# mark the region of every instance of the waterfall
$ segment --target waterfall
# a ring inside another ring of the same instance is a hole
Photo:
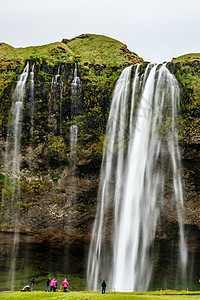
[[[74,73],[74,77],[71,86],[71,116],[72,120],[79,114],[78,103],[79,99],[78,99],[80,91],[81,86],[80,79],[78,76],[77,64],[75,63]],[[78,127],[75,120],[74,119],[74,123],[70,128],[70,137],[71,155],[71,159],[72,163],[71,167],[74,168],[72,165],[76,164],[75,163],[77,151],[76,152],[77,147],[77,143]]]
[[[72,87],[75,87],[77,90],[80,86],[80,78],[78,76],[78,70],[77,63],[75,63],[74,73],[74,77],[72,83]]]
[[[80,100],[80,95],[81,85],[80,78],[78,76],[78,70],[77,63],[75,63],[74,74],[73,80],[71,86],[71,117],[73,118],[79,114],[80,114],[81,105]]]
[[[7,212],[4,214],[4,218],[13,222],[16,220],[15,215],[13,215],[13,212],[15,204],[14,200],[18,200],[19,196],[20,188],[19,184],[20,180],[20,168],[21,156],[20,152],[21,148],[21,141],[22,123],[21,125],[23,104],[26,84],[29,68],[29,64],[28,62],[17,83],[14,93],[12,105],[9,120],[7,134],[5,155],[4,162],[5,177],[6,179],[2,193],[2,203],[8,204],[7,200],[9,201],[9,206],[3,208],[5,208]],[[6,198],[7,194],[5,190],[8,182],[8,178],[10,178],[12,186],[12,193],[11,198],[9,195],[9,200]]]
[[[70,128],[70,147],[71,151],[70,155],[71,159],[71,171],[74,172],[75,165],[76,161],[77,151],[77,141],[78,127],[76,125],[72,125]]]
[[[168,70],[165,65],[159,66],[150,63],[142,77],[139,73],[140,66],[136,64],[135,75],[131,86],[131,67],[126,68],[122,73],[116,84],[111,105],[107,126],[101,170],[101,176],[98,195],[98,206],[93,229],[88,260],[87,277],[89,287],[94,290],[98,289],[101,280],[105,278],[112,290],[125,291],[132,291],[136,288],[146,290],[150,283],[153,266],[149,257],[149,251],[154,242],[158,221],[165,209],[166,202],[171,201],[176,208],[179,222],[180,243],[180,263],[182,274],[184,274],[187,260],[187,253],[182,216],[183,210],[183,203],[180,156],[178,144],[178,136],[176,127],[179,104],[179,89],[176,79]],[[172,200],[165,199],[165,191],[169,173],[173,179],[173,187]],[[112,242],[112,252],[109,257],[106,244],[111,238]]]
[[[74,201],[76,200],[76,189],[77,187],[76,172],[77,150],[77,146],[78,128],[78,124],[77,124],[75,119],[74,118],[78,115],[79,111],[78,106],[80,88],[81,86],[80,79],[78,76],[77,64],[75,62],[74,75],[73,80],[71,84],[71,117],[73,121],[74,124],[70,126],[70,148],[71,150],[70,154],[70,158],[71,164],[70,162],[71,176],[70,188],[71,194],[71,200]]]
[[[73,80],[71,84],[71,119],[73,119],[80,113],[78,108],[79,104],[78,105],[79,99],[78,100],[79,95],[81,86],[80,79],[78,76],[77,64],[75,63],[74,73],[74,77]],[[75,124],[71,126],[70,131],[70,141],[72,142],[71,146],[75,145],[74,144],[74,141],[77,141],[78,126]]]
[[[31,126],[30,128],[31,138],[33,138],[34,126],[34,113],[35,109],[34,92],[34,63],[32,66],[32,69],[30,73],[30,80],[29,78],[30,86],[30,94],[29,101],[31,105]]]
[[[15,267],[17,252],[19,241],[19,211],[16,206],[20,196],[20,173],[21,151],[22,115],[24,97],[26,85],[29,69],[29,64],[28,62],[17,83],[14,93],[10,116],[9,118],[8,129],[4,162],[5,177],[4,186],[2,194],[1,220],[2,224],[11,224],[14,229],[14,235],[13,248],[11,260],[10,277],[11,289],[14,283],[15,273]]]
[[[53,132],[57,132],[61,133],[62,129],[62,108],[63,88],[63,82],[61,78],[60,71],[60,66],[59,64],[57,73],[56,75],[52,77],[51,88],[51,94],[49,106],[49,119],[50,131]],[[59,120],[57,120],[57,111],[59,111]],[[58,108],[58,103],[57,98],[59,98],[59,106]]]

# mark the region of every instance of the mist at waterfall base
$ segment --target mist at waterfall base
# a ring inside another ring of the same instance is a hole
[[[159,221],[164,215],[166,208],[170,205],[177,213],[177,219],[179,223],[179,253],[177,253],[177,266],[175,270],[178,281],[184,285],[186,277],[187,250],[185,241],[183,221],[183,201],[180,158],[177,129],[179,102],[179,89],[176,79],[168,70],[165,65],[160,66],[149,64],[143,76],[139,75],[140,65],[137,65],[134,78],[131,85],[131,77],[132,67],[125,68],[116,84],[109,115],[105,140],[98,197],[99,204],[93,229],[88,261],[87,278],[90,288],[96,290],[100,285],[100,280],[105,279],[112,290],[123,291],[132,291],[136,288],[145,290],[149,287],[154,269],[154,264],[157,258],[154,246],[154,242]],[[170,180],[174,189],[171,193],[171,199],[166,199],[166,188]],[[106,245],[112,239],[110,254]]]

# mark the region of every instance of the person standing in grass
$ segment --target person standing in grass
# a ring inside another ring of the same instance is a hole
[[[31,290],[34,291],[35,278],[33,277],[30,282],[31,284]]]
[[[68,281],[65,279],[63,282],[64,293],[65,291],[66,293],[68,285]]]
[[[50,292],[53,290],[54,293],[56,289],[55,281],[55,278],[53,278],[50,284]]]
[[[102,294],[105,294],[106,288],[106,284],[105,280],[103,280],[101,285],[102,289]]]
[[[49,277],[46,282],[46,288],[45,292],[49,291],[47,292],[49,292],[50,287],[50,283],[51,281]]]

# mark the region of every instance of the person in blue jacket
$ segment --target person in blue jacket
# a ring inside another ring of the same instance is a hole
[[[47,292],[49,292],[50,287],[50,283],[51,281],[49,277],[46,282],[46,287],[45,292],[49,291]]]

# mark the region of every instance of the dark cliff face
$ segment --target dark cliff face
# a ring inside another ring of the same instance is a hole
[[[20,218],[21,230],[43,235],[44,239],[49,237],[54,229],[60,232],[60,238],[69,236],[88,235],[88,228],[93,219],[95,208],[101,160],[102,143],[112,90],[110,86],[99,86],[81,78],[81,89],[77,97],[81,99],[82,105],[81,109],[75,116],[71,109],[71,86],[74,70],[74,64],[60,65],[60,72],[63,83],[62,99],[58,85],[53,91],[51,86],[52,78],[57,74],[58,66],[53,68],[44,62],[41,66],[36,66],[34,70],[34,96],[35,102],[33,133],[31,136],[31,123],[30,84],[28,80],[24,100],[23,119],[22,123],[21,168],[20,198],[16,204],[20,212]],[[71,168],[72,160],[70,146],[70,126],[74,123],[78,125],[78,137],[77,156],[73,174]],[[1,145],[1,167],[2,171],[1,184],[5,186],[5,177],[3,171],[7,126],[3,126],[2,130]],[[15,85],[15,81],[11,86],[9,94],[4,93],[5,97],[1,101],[2,108],[6,98],[11,101]],[[2,124],[6,123],[8,116],[6,111],[2,117]],[[80,70],[78,76],[83,77],[84,70]],[[10,195],[9,185],[6,189],[8,198]],[[2,228],[9,228],[10,224],[5,223]],[[76,186],[74,191],[74,182]]]
[[[182,172],[184,192],[185,214],[185,224],[200,226],[200,212],[199,208],[200,192],[199,186],[200,182],[199,172],[200,168],[200,109],[199,111],[200,103],[200,59],[199,54],[190,54],[174,59],[169,65],[170,70],[178,80],[180,91],[180,121],[179,138],[182,161]]]
[[[59,241],[74,240],[82,238],[89,239],[96,208],[98,186],[104,136],[114,84],[125,66],[142,61],[136,54],[129,51],[126,46],[115,40],[103,36],[91,35],[83,35],[74,39],[38,47],[31,47],[24,49],[17,49],[5,44],[0,44],[0,52],[2,56],[0,63],[1,76],[0,81],[1,150],[1,190],[4,189],[4,198],[9,202],[13,188],[11,183],[4,172],[4,160],[9,116],[14,90],[18,79],[27,61],[29,62],[29,71],[34,64],[34,117],[31,116],[32,105],[30,75],[27,80],[23,109],[21,145],[21,162],[20,197],[16,200],[15,207],[19,214],[20,232],[27,232],[39,236],[44,240],[52,238],[52,234],[55,230],[60,233],[56,236]],[[78,138],[75,159],[71,153],[70,136],[70,127],[75,123],[78,127]],[[74,76],[75,62],[78,67],[78,75],[81,81],[81,87],[73,100],[72,84]],[[12,231],[13,227],[7,219],[2,218],[2,229]]]

